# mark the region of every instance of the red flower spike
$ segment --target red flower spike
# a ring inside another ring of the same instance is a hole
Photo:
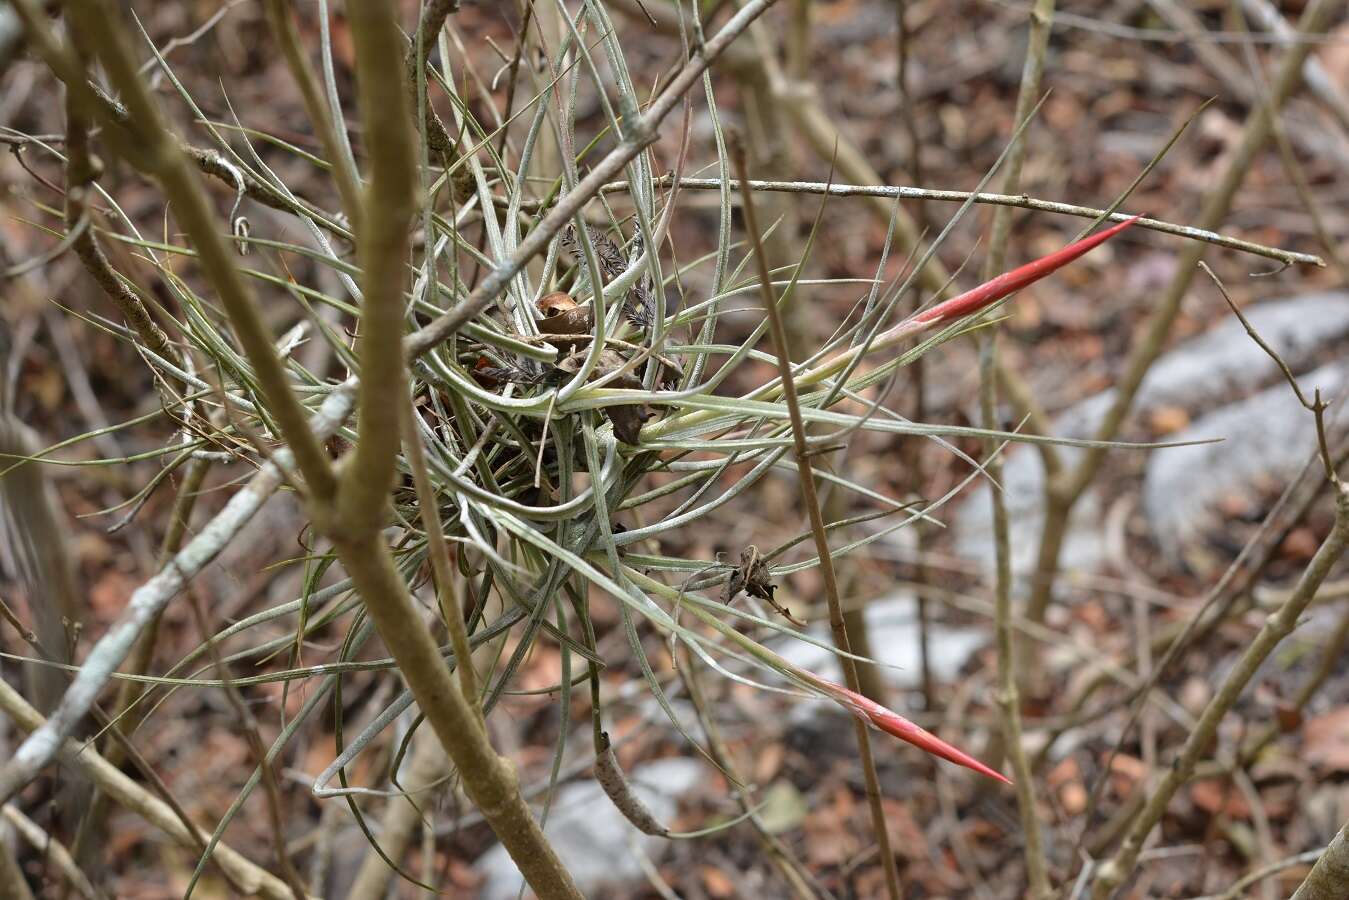
[[[835,684],[821,680],[818,685],[878,729],[920,748],[926,752],[1010,785],[1011,781],[1003,775],[894,712],[861,695]]]
[[[1140,217],[1134,216],[1105,230],[1069,245],[1055,252],[998,276],[971,290],[915,315],[910,321],[924,329],[975,313],[1016,291],[1020,290],[1069,263],[1137,222]]]

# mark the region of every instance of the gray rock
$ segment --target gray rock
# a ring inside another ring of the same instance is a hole
[[[1208,408],[1247,396],[1281,377],[1276,362],[1249,337],[1239,320],[1230,315],[1206,333],[1184,343],[1160,357],[1145,376],[1134,403],[1134,416],[1163,407],[1177,407],[1191,411]],[[1306,371],[1319,353],[1349,335],[1349,293],[1329,292],[1258,303],[1243,312],[1253,327],[1295,372]],[[1057,434],[1084,438],[1096,429],[1116,397],[1113,388],[1092,397],[1067,410],[1055,423]]]
[[[1298,472],[1316,446],[1314,417],[1298,403],[1289,386],[1281,382],[1241,402],[1228,405],[1196,420],[1184,431],[1171,437],[1179,441],[1223,438],[1219,443],[1173,448],[1151,455],[1144,477],[1143,508],[1159,548],[1176,560],[1184,545],[1219,523],[1218,501],[1228,498],[1256,500],[1259,487],[1286,484]],[[1326,399],[1333,399],[1346,384],[1346,367],[1335,363],[1299,377],[1298,382],[1309,397],[1318,386]],[[1333,405],[1326,419],[1331,430],[1342,434],[1349,416],[1337,415]]]
[[[911,593],[903,592],[869,602],[864,610],[876,662],[892,667],[884,670],[887,680],[900,687],[919,687],[921,677],[919,631],[915,599]],[[930,627],[929,660],[934,679],[945,682],[954,680],[965,663],[976,650],[987,643],[987,634],[974,629],[952,628],[933,623]],[[790,638],[785,638],[773,644],[773,649],[794,664],[830,680],[842,681],[836,654],[828,646],[822,647]],[[823,623],[808,630],[811,636],[829,645],[831,640],[828,628]]]
[[[619,887],[642,880],[645,876],[629,845],[634,842],[655,861],[669,844],[669,840],[640,833],[621,815],[596,781],[588,780],[567,784],[557,791],[545,831],[582,894],[590,897],[602,889]],[[660,822],[669,823],[677,813],[677,799],[705,777],[705,763],[686,758],[668,758],[639,765],[627,774],[634,790]],[[517,900],[524,880],[503,847],[497,845],[488,850],[476,863],[485,880],[481,900]]]
[[[1033,571],[1044,516],[1043,499],[1044,471],[1039,452],[1032,447],[1011,448],[1006,457],[1001,482],[1010,525],[1011,568],[1014,578],[1022,580]],[[1063,571],[1093,571],[1099,567],[1105,555],[1101,524],[1102,512],[1100,500],[1094,492],[1087,491],[1073,509],[1061,558]],[[959,555],[979,562],[982,569],[991,576],[995,561],[995,549],[992,532],[990,486],[985,482],[976,487],[962,506],[954,527],[955,550]],[[1076,448],[1059,447],[1060,456],[1069,465],[1074,464],[1082,452]]]
[[[1164,354],[1145,375],[1131,414],[1134,419],[1156,409],[1175,406],[1193,413],[1223,405],[1279,381],[1283,399],[1291,399],[1275,362],[1248,336],[1240,322],[1230,315],[1212,329]],[[1304,371],[1324,351],[1349,335],[1349,292],[1327,292],[1258,303],[1244,313],[1264,340],[1280,354],[1294,372]],[[1002,481],[1012,528],[1012,570],[1020,581],[1033,569],[1043,515],[1042,496],[1044,473],[1037,450],[1022,446],[1008,450]],[[1170,476],[1206,458],[1204,448],[1175,448],[1150,453],[1148,460],[1158,511],[1158,540],[1164,544],[1194,530],[1182,524],[1185,516],[1206,508],[1222,489],[1202,484],[1204,479]],[[1064,572],[1097,570],[1105,558],[1101,500],[1089,490],[1075,506],[1061,561]],[[953,523],[956,552],[977,562],[991,575],[994,561],[988,484],[984,483],[972,491]],[[1078,403],[1056,418],[1053,432],[1064,437],[1091,437],[1116,398],[1113,388]],[[1250,472],[1260,464],[1250,455],[1257,452],[1253,445],[1236,453],[1243,458],[1238,471]],[[1079,451],[1060,447],[1060,454],[1070,466]],[[1277,431],[1265,435],[1270,446],[1278,444]],[[1311,420],[1293,401],[1290,412]],[[1219,436],[1210,422],[1202,436]],[[1168,516],[1159,510],[1168,504],[1173,507]],[[1199,493],[1189,496],[1192,485]]]

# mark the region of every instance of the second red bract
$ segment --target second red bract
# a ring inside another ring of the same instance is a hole
[[[922,330],[973,314],[1055,271],[1136,223],[1140,217],[1134,216],[1105,230],[1075,242],[1055,252],[998,276],[960,295],[914,315],[909,321],[921,327],[913,330]]]

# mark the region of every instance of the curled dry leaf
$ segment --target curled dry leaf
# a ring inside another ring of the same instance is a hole
[[[603,411],[613,425],[615,436],[624,443],[631,445],[636,445],[640,443],[640,432],[643,425],[651,418],[652,414],[644,404],[606,406]]]
[[[589,335],[593,322],[590,306],[580,306],[568,293],[559,291],[546,294],[535,303],[540,316],[539,328],[542,333],[550,335]]]
[[[571,295],[563,291],[556,291],[544,295],[536,301],[536,308],[542,317],[546,319],[576,308],[578,305]]]

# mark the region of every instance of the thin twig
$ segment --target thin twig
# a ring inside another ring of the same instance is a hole
[[[178,353],[154,319],[142,299],[111,266],[98,241],[93,228],[83,230],[74,243],[74,250],[88,273],[120,311],[147,348],[171,361],[178,362]],[[91,214],[87,203],[90,186],[100,173],[101,168],[91,153],[88,124],[74,98],[73,92],[67,92],[66,103],[67,134],[66,139],[66,227],[73,230],[76,222]]]
[[[777,357],[783,396],[790,418],[802,499],[808,515],[829,609],[830,625],[847,687],[855,693],[861,691],[856,662],[852,657],[825,525],[815,487],[806,429],[801,415],[785,329],[774,292],[767,259],[759,237],[761,233],[755,212],[752,192],[747,185],[748,176],[745,149],[737,134],[730,134],[728,143],[740,183],[746,230],[753,247],[758,271],[760,291]],[[867,726],[860,718],[855,718],[854,725],[873,829],[886,875],[887,892],[892,900],[902,897],[896,861],[890,847],[880,789]]]
[[[1291,868],[1315,862],[1324,851],[1324,847],[1297,854],[1272,863],[1251,872],[1237,881],[1221,894],[1193,898],[1193,900],[1237,900],[1246,896],[1247,889],[1269,877]]]
[[[1202,640],[1203,636],[1231,617],[1236,603],[1259,578],[1290,531],[1304,519],[1319,496],[1318,485],[1325,485],[1324,479],[1318,478],[1315,486],[1308,481],[1320,456],[1318,448],[1308,459],[1251,537],[1197,606],[1197,611],[1187,617],[1179,633],[1166,644],[1161,658],[1153,668],[1146,682],[1132,692],[1125,702],[1133,705],[1130,714],[1089,793],[1087,808],[1094,809],[1109,779],[1113,759],[1119,755],[1157,685],[1183,655]],[[1119,833],[1143,806],[1141,793],[1135,808],[1126,815],[1122,812],[1087,843],[1087,826],[1081,830],[1073,856],[1077,858],[1084,845],[1094,853],[1114,844]],[[1336,468],[1349,459],[1348,448],[1336,460]],[[1278,600],[1280,606],[1293,594],[1290,590]]]
[[[1003,747],[1013,771],[1018,810],[1023,832],[1023,847],[1028,883],[1028,897],[1044,900],[1052,894],[1041,826],[1035,806],[1034,780],[1023,743],[1019,691],[1017,681],[1017,656],[1010,623],[1012,583],[1010,532],[1005,496],[1000,489],[990,492],[995,556],[995,632],[997,640],[998,697]],[[1037,0],[1030,16],[1030,34],[1013,121],[1023,122],[1031,115],[1039,95],[1055,4],[1053,0]],[[997,325],[980,341],[980,405],[985,429],[999,429],[996,413],[997,363]],[[983,280],[991,279],[1004,268],[1008,240],[1011,230],[1011,209],[999,206],[994,215]],[[1021,170],[1027,153],[1027,142],[1018,140],[1010,150],[1003,172],[1003,193],[1012,194],[1019,190]],[[1002,457],[996,451],[997,440],[986,441],[987,473],[994,485],[1002,482]]]
[[[0,840],[0,898],[7,900],[34,900],[33,895],[23,871],[7,842]]]
[[[1092,439],[1109,442],[1118,434],[1134,404],[1145,377],[1163,349],[1206,247],[1201,242],[1187,245],[1178,262],[1176,274],[1155,307],[1140,338],[1136,340],[1116,387],[1114,400],[1103,417]],[[1043,621],[1054,593],[1062,548],[1068,533],[1068,523],[1073,508],[1096,475],[1105,458],[1104,444],[1088,448],[1078,464],[1046,483],[1047,502],[1026,611],[1033,620]],[[1301,65],[1313,45],[1301,43],[1290,48],[1281,62],[1268,101],[1250,112],[1240,139],[1217,186],[1208,193],[1198,219],[1198,227],[1206,231],[1218,227],[1225,218],[1246,175],[1271,133],[1271,120],[1299,83]],[[1298,27],[1309,34],[1322,31],[1343,0],[1314,0],[1305,10]]]
[[[1202,754],[1207,753],[1221,720],[1232,707],[1258,668],[1295,626],[1313,600],[1327,575],[1343,554],[1349,539],[1349,491],[1339,478],[1322,436],[1321,452],[1327,480],[1335,491],[1336,513],[1334,526],[1299,579],[1293,591],[1277,611],[1269,617],[1204,710],[1181,751],[1134,821],[1117,853],[1098,869],[1092,883],[1093,900],[1105,900],[1135,869],[1144,843],[1164,813],[1172,797],[1189,779]],[[1308,408],[1316,418],[1318,435],[1324,435],[1324,406],[1318,396]]]
[[[94,887],[89,878],[79,867],[68,849],[61,843],[26,816],[14,804],[5,804],[0,813],[21,836],[40,854],[50,861],[77,893],[88,900],[100,900],[104,895]],[[0,887],[0,896],[4,896],[4,890]]]
[[[388,894],[388,884],[393,871],[385,860],[401,861],[415,829],[422,824],[429,805],[435,801],[435,794],[429,794],[423,798],[418,795],[443,782],[453,771],[445,752],[434,734],[424,731],[415,740],[405,774],[400,779],[406,790],[406,794],[388,799],[378,833],[379,853],[372,847],[366,854],[345,896],[349,900],[379,900]],[[471,659],[459,663],[461,668],[471,668]],[[428,826],[427,833],[435,834]]]
[[[1231,297],[1222,281],[1204,261],[1197,263],[1201,269],[1214,283],[1223,299],[1240,322],[1247,334],[1277,365],[1302,406],[1310,411],[1315,412],[1315,407],[1306,397],[1295,376],[1285,361],[1259,334]]]
[[[282,55],[301,94],[307,114],[319,138],[326,158],[331,166],[343,209],[350,223],[359,231],[359,219],[361,211],[360,177],[350,165],[348,158],[341,150],[336,129],[341,124],[335,121],[309,57],[300,40],[291,4],[280,0],[265,0],[264,9],[269,26],[282,51]]]
[[[925,182],[922,155],[922,143],[917,123],[916,99],[912,92],[908,72],[912,47],[912,35],[908,20],[910,0],[896,0],[897,37],[896,84],[902,119],[908,142],[909,158],[907,162],[907,169],[914,184],[921,185]],[[920,200],[915,207],[915,222],[921,229],[926,224],[925,206]]]
[[[202,484],[211,465],[208,461],[194,460],[189,463],[170,515],[167,529],[162,540],[158,562],[162,568],[179,552]],[[110,717],[116,724],[116,732],[124,735],[129,740],[143,720],[143,708],[138,704],[146,686],[133,678],[120,683]],[[86,853],[98,845],[97,836],[101,833],[108,804],[108,797],[100,791],[94,796],[80,822],[74,841],[73,850],[78,860],[85,861]],[[135,676],[149,672],[158,639],[159,627],[163,617],[162,610],[151,618],[137,641],[129,672]],[[112,740],[104,748],[105,756],[112,765],[121,765],[125,755],[120,742]]]
[[[1349,102],[1336,80],[1316,57],[1309,57],[1304,64],[1303,77],[1309,88],[1331,112],[1343,128],[1349,129]],[[1279,11],[1269,0],[1241,0],[1242,6],[1269,30],[1272,38],[1282,41],[1292,41],[1310,38],[1314,39],[1318,36],[1301,34],[1288,24]],[[1239,42],[1248,47],[1264,36],[1246,33],[1247,40]]]
[[[449,132],[433,106],[423,93],[426,82],[425,73],[431,54],[449,15],[458,11],[459,0],[429,0],[424,5],[412,45],[405,57],[406,79],[411,96],[419,98],[421,116],[426,143],[436,155],[437,162],[447,171],[455,169],[460,161],[455,139]],[[451,176],[453,196],[457,203],[462,203],[473,193],[471,172],[460,166]],[[504,142],[506,130],[502,129]]]
[[[1349,609],[1345,609],[1334,631],[1323,647],[1316,669],[1285,707],[1287,711],[1295,716],[1300,716],[1307,705],[1317,692],[1336,671],[1344,657],[1345,650],[1349,645]],[[1270,743],[1284,731],[1275,720],[1242,747],[1238,760],[1239,765],[1250,765]],[[1319,595],[1323,604],[1339,598],[1334,597],[1333,585],[1323,585]]]
[[[829,896],[828,892],[814,880],[806,866],[799,861],[779,838],[766,828],[762,818],[751,804],[751,798],[745,790],[733,787],[732,792],[737,803],[754,829],[764,851],[778,868],[796,900],[811,900]],[[685,660],[678,668],[679,674],[688,692],[690,702],[702,726],[708,750],[717,766],[727,773],[732,783],[743,784],[744,780],[739,774],[703,693],[699,670],[700,663],[691,650],[684,647]]]
[[[1339,251],[1337,240],[1331,237],[1318,204],[1312,193],[1301,165],[1297,159],[1282,122],[1283,112],[1277,112],[1271,118],[1272,135],[1286,171],[1303,206],[1311,220],[1313,231],[1331,263],[1340,273],[1341,278],[1349,277],[1349,269]],[[1257,103],[1268,103],[1267,77],[1253,47],[1248,45],[1243,47],[1254,85]],[[1274,31],[1287,27],[1282,18],[1265,0],[1247,0],[1246,6],[1263,18],[1273,16],[1267,22]],[[1309,58],[1303,72],[1309,86],[1314,86],[1313,73],[1319,73],[1321,85],[1326,83],[1324,70],[1315,58]],[[1330,103],[1331,107],[1343,116],[1342,125],[1349,126],[1349,114],[1345,114],[1347,107],[1337,89],[1331,87],[1340,103]],[[1234,1],[1229,7],[1230,17],[1241,27],[1245,28],[1245,21]]]
[[[285,823],[280,789],[256,720],[241,697],[228,666],[221,655],[198,592],[189,587],[187,591],[190,609],[201,637],[216,668],[226,700],[237,718],[260,772],[265,794],[269,828],[276,862],[295,900],[304,900],[305,894],[304,884],[286,848],[285,835]]]
[[[1258,334],[1230,297],[1221,281],[1203,261],[1198,264],[1214,282],[1225,300],[1255,343],[1272,358],[1281,371],[1300,404],[1313,415],[1316,425],[1319,451],[1326,478],[1333,483],[1338,481],[1335,462],[1329,447],[1323,414],[1330,404],[1322,399],[1319,388],[1314,389],[1313,398],[1308,400],[1292,371],[1278,353],[1266,342]]]
[[[1099,220],[1108,210],[1034,198],[1024,195],[928,189],[908,186],[879,186],[800,181],[777,181],[753,180],[748,183],[751,190],[794,193],[819,194],[842,197],[874,197],[890,199],[926,200],[960,203],[972,199],[979,204],[1012,207]],[[1276,248],[1224,235],[1206,228],[1177,224],[1147,217],[1138,217],[1138,227],[1275,260],[1288,265],[1298,264],[1325,267],[1325,261],[1319,256]],[[721,180],[713,178],[680,178],[680,189],[697,190],[721,190]],[[628,182],[605,183],[601,189],[604,193],[621,193],[631,190]],[[1117,211],[1105,217],[1105,221],[1121,222],[1133,217]],[[654,183],[663,187],[670,182],[670,176],[663,176]]]

